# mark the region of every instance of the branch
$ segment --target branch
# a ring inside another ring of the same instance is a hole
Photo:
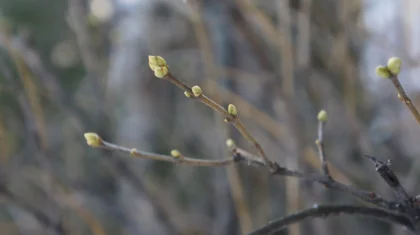
[[[228,109],[227,110],[208,97],[204,95],[202,90],[199,86],[195,86],[191,87],[182,82],[170,73],[166,61],[162,57],[158,56],[149,56],[149,67],[153,70],[156,77],[166,80],[172,83],[184,91],[185,96],[192,98],[197,100],[216,111],[220,113],[225,119],[225,123],[231,123],[241,134],[246,140],[252,144],[257,151],[259,155],[262,159],[269,167],[272,171],[276,170],[275,166],[272,161],[269,160],[261,146],[258,142],[245,127],[239,118],[237,114],[237,109],[233,104],[229,104]]]
[[[420,123],[420,115],[418,111],[414,105],[413,104],[411,100],[406,93],[399,80],[397,75],[393,75],[389,77],[398,93],[398,97],[408,108],[416,120],[419,125]]]
[[[374,157],[366,155],[375,165],[376,170],[377,172],[393,190],[400,201],[405,204],[409,204],[411,200],[411,198],[400,183],[397,177],[390,168],[391,163],[389,159],[386,163],[377,159]]]
[[[402,215],[395,213],[390,212],[382,209],[365,207],[354,206],[344,205],[326,205],[324,206],[318,206],[308,209],[303,210],[296,213],[284,217],[277,220],[272,221],[266,225],[248,234],[249,235],[262,235],[271,234],[284,228],[292,224],[300,222],[308,218],[312,217],[314,218],[319,217],[324,218],[328,216],[335,215],[345,214],[363,216],[385,221],[387,222],[399,224],[406,227],[412,231],[414,230],[409,219]]]
[[[352,186],[343,184],[334,180],[331,176],[327,175],[313,174],[308,174],[295,170],[289,169],[280,165],[275,162],[272,164],[276,165],[277,171],[271,172],[273,175],[277,175],[295,177],[312,182],[318,183],[323,185],[327,188],[348,193],[357,198],[363,201],[388,210],[392,210],[394,211],[399,210],[403,207],[400,204],[386,200],[379,195],[373,192],[366,191],[358,189]],[[241,162],[245,161],[251,166],[261,166],[266,167],[263,162],[257,160],[258,158],[249,153],[242,149],[238,148],[234,148],[232,151],[235,159],[237,159],[237,162]]]
[[[236,107],[230,104],[229,107],[233,107],[234,112],[230,112],[202,93],[201,88],[197,86],[190,87],[182,82],[172,75],[169,73],[163,78],[174,84],[186,92],[187,97],[195,99],[216,111],[220,113],[224,117],[226,122],[232,124],[241,134],[247,141],[251,143],[258,152],[259,156],[268,164],[274,169],[272,163],[267,157],[264,151],[261,146],[253,136],[251,135],[237,115]],[[194,93],[193,89],[200,91]],[[187,95],[188,94],[195,94],[193,95]],[[200,94],[197,97],[196,94]]]
[[[115,151],[126,153],[136,157],[153,160],[160,161],[168,162],[178,164],[182,164],[196,166],[225,166],[230,164],[234,162],[234,158],[229,158],[221,160],[209,160],[190,158],[182,156],[179,152],[177,153],[173,153],[177,150],[172,151],[172,156],[153,153],[146,152],[144,151],[140,151],[134,148],[129,148],[113,144],[105,141],[95,133],[86,133],[85,136],[89,146],[93,147],[102,148]]]
[[[110,143],[105,141],[95,133],[86,133],[85,137],[89,146],[127,153],[134,156],[146,159],[169,162],[177,164],[183,164],[195,166],[207,166],[212,167],[221,166],[225,166],[236,163],[245,163],[249,166],[261,168],[269,170],[273,175],[277,175],[301,178],[308,181],[321,184],[328,188],[348,193],[363,201],[388,210],[397,210],[402,208],[398,203],[391,202],[384,199],[375,193],[361,190],[351,186],[345,185],[336,181],[329,176],[317,174],[306,174],[302,172],[284,167],[276,162],[272,162],[275,170],[273,172],[269,165],[261,158],[231,144],[232,157],[230,158],[219,160],[207,160],[192,158],[188,158],[181,155],[175,156],[170,156],[146,152],[128,148]]]
[[[376,74],[382,78],[386,78],[391,80],[398,94],[398,98],[406,105],[416,120],[419,125],[420,123],[420,115],[418,111],[405,91],[401,84],[399,80],[398,75],[400,72],[402,63],[400,58],[396,57],[392,57],[387,61],[387,66],[383,66],[381,65],[376,68]]]

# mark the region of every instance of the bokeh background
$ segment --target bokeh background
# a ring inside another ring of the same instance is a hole
[[[193,100],[186,99],[181,91],[169,83],[154,77],[148,66],[148,54],[161,55],[166,59],[173,74],[189,85],[200,85],[206,94],[224,106],[234,102],[241,118],[272,159],[286,166],[308,172],[319,171],[319,163],[314,144],[316,136],[316,114],[321,108],[328,111],[329,119],[325,132],[326,153],[331,164],[333,176],[339,181],[377,192],[390,199],[395,197],[364,156],[368,154],[393,161],[393,168],[410,194],[419,194],[420,154],[420,127],[398,99],[391,83],[375,76],[374,68],[392,55],[403,58],[403,71],[400,77],[414,103],[420,107],[419,79],[420,59],[420,1],[414,0],[187,0],[0,0],[0,231],[1,235],[34,234],[74,234],[83,235],[136,234],[181,235],[216,234],[220,235],[245,234],[265,224],[270,220],[316,204],[362,204],[348,195],[330,191],[319,185],[280,177],[272,177],[265,171],[244,166],[221,168],[201,168],[150,161],[88,147],[82,134],[86,132],[96,132],[106,140],[132,148],[165,154],[176,148],[187,156],[208,159],[220,159],[229,156],[224,142],[230,137],[240,146],[252,152],[250,145],[216,113]],[[406,234],[404,228],[365,218],[343,216],[310,220],[276,233],[293,235],[316,234]]]

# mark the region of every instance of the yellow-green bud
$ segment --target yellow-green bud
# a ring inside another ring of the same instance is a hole
[[[321,110],[321,112],[320,110],[317,116],[318,121],[323,122],[327,122],[328,118],[327,113],[325,110]]]
[[[228,112],[229,114],[234,116],[238,115],[238,110],[237,110],[235,105],[231,104],[229,104],[228,108]]]
[[[228,139],[226,142],[226,146],[230,148],[234,147],[235,146],[235,142],[231,139]]]
[[[383,66],[377,66],[375,71],[377,76],[384,78],[389,78],[391,75],[387,67]]]
[[[230,104],[228,106],[228,113],[234,116],[238,115],[237,114],[237,110],[235,106],[236,105]]]
[[[401,65],[402,63],[400,58],[396,57],[391,57],[388,61],[387,66],[388,70],[394,75],[398,75],[400,73],[401,69]]]
[[[167,67],[167,63],[166,62],[163,58],[159,56],[155,56],[149,55],[148,59],[149,61],[149,66],[154,72],[157,67]]]
[[[137,149],[135,148],[134,148],[130,150],[130,155],[132,156],[136,156]]]
[[[191,88],[193,93],[195,97],[197,97],[201,96],[203,92],[201,88],[198,86],[194,86]]]
[[[98,147],[102,145],[102,139],[95,133],[88,132],[90,133],[85,133],[84,136],[86,140],[88,145],[92,147]]]
[[[192,96],[191,92],[187,91],[186,92],[185,90],[184,95],[189,98]]]
[[[175,158],[179,158],[181,155],[181,154],[178,150],[174,149],[175,150],[171,150],[171,156]]]
[[[161,78],[165,77],[168,73],[169,71],[167,67],[157,67],[154,71],[155,76],[159,78]]]

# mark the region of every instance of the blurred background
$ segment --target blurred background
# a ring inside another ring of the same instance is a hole
[[[332,168],[332,174],[338,181],[382,194],[386,198],[393,199],[394,195],[363,155],[370,154],[382,160],[391,159],[395,171],[410,194],[415,195],[419,192],[418,179],[420,175],[420,128],[409,112],[398,99],[391,82],[376,77],[374,70],[378,64],[385,64],[388,57],[399,56],[404,60],[400,79],[415,104],[420,107],[419,73],[420,64],[420,27],[414,23],[420,22],[420,2],[415,0],[170,0],[0,0],[0,231],[1,235],[34,234],[74,234],[83,235],[136,234],[181,235],[216,234],[220,235],[245,234],[274,219],[317,204],[363,204],[348,195],[328,190],[319,185],[282,177],[270,177],[266,171],[241,165],[224,168],[192,167],[132,158],[126,155],[88,147],[82,134],[86,132],[96,132],[105,140],[132,148],[164,154],[175,148],[187,156],[206,159],[221,159],[229,156],[225,144],[227,138],[233,138],[239,146],[255,153],[251,146],[215,112],[197,102],[185,98],[182,91],[169,83],[155,78],[148,66],[148,55],[161,55],[166,59],[171,71],[177,78],[190,85],[200,85],[206,94],[224,106],[230,103],[237,105],[241,119],[261,144],[270,158],[288,167],[309,172],[319,171],[319,162],[314,143],[317,125],[316,114],[321,109],[328,110],[329,120],[324,133],[326,152]],[[293,235],[316,234],[405,234],[404,228],[370,219],[346,216],[309,220],[276,233]]]

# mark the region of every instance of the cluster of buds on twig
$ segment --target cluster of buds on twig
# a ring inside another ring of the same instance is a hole
[[[158,56],[153,56],[151,55],[147,58],[149,58],[149,66],[154,73],[155,76],[159,78],[163,78],[164,77],[169,73],[169,69],[166,62],[162,57]]]
[[[401,69],[401,65],[402,63],[400,58],[396,57],[391,57],[388,61],[387,65],[385,66],[381,65],[376,67],[376,74],[380,77],[385,78],[389,78],[392,76],[396,76],[400,73]]]

